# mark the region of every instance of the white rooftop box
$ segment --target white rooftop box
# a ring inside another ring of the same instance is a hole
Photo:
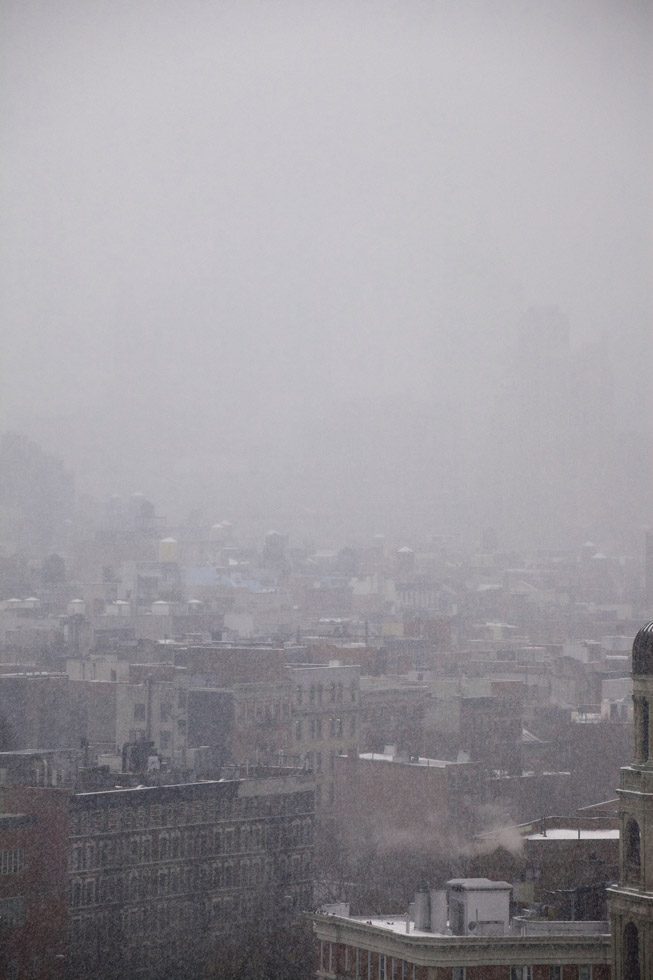
[[[469,878],[467,879],[453,879],[447,882],[449,902],[449,920],[452,934],[463,936],[504,936],[509,930],[509,921],[511,885],[503,881],[494,881],[484,878]]]

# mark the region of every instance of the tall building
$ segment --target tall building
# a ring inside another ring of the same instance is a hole
[[[653,530],[647,530],[645,538],[644,568],[645,576],[645,591],[644,600],[646,609],[649,611],[649,616],[653,608]]]
[[[139,785],[84,793],[50,787],[0,786],[0,978],[106,980],[187,976],[219,975],[234,943],[265,943],[273,927],[294,920],[297,914],[313,905],[314,784],[310,772],[264,767],[242,779],[237,771],[220,779],[177,784]]]
[[[620,800],[620,872],[618,884],[609,890],[613,944],[613,980],[643,980],[653,975],[653,736],[651,732],[653,709],[653,622],[648,622],[635,637],[632,654],[635,758],[631,765],[621,769]]]

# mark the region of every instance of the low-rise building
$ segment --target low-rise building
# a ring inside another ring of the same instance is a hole
[[[286,667],[291,689],[291,732],[289,749],[290,757],[295,763],[313,771],[316,787],[316,812],[321,819],[333,816],[336,791],[335,786],[337,757],[342,754],[357,755],[360,721],[360,685],[359,668],[334,661],[329,664],[293,664]]]
[[[207,966],[215,969],[223,949],[245,929],[260,931],[280,914],[292,915],[312,907],[313,888],[314,788],[310,773],[264,768],[243,778],[236,769],[219,780],[77,792],[17,786],[3,788],[2,807],[16,817],[4,830],[0,819],[0,850],[9,871],[17,870],[16,883],[3,905],[3,878],[0,874],[0,920],[11,927],[15,961],[23,965],[31,923],[37,937],[50,919],[58,930],[55,944],[48,933],[38,947],[53,946],[76,980],[121,976],[148,978],[162,975],[200,975]],[[25,834],[33,834],[28,876],[18,874],[28,866],[23,859]],[[44,921],[39,925],[29,911],[31,901]],[[59,976],[52,968],[37,977]],[[47,816],[54,807],[59,817],[54,822]],[[57,868],[60,876],[53,884],[49,880]],[[59,948],[69,934],[69,946],[63,951]]]
[[[317,977],[327,980],[480,980],[610,980],[610,938],[607,922],[557,922],[549,920],[529,921],[509,918],[510,884],[486,879],[455,879],[448,882],[446,891],[419,889],[411,910],[406,914],[349,917],[346,907],[312,916],[318,948]]]
[[[68,926],[67,877],[67,849],[68,805],[67,794],[62,790],[44,789],[31,792],[32,800],[28,802],[24,799],[7,800],[4,789],[0,798],[0,977],[29,977],[35,980],[56,980],[65,976]]]
[[[404,841],[420,842],[428,847],[430,837],[441,848],[468,840],[475,828],[476,815],[482,789],[480,765],[466,761],[449,761],[412,756],[388,745],[383,753],[362,753],[357,756],[340,756],[336,758],[336,802],[334,814],[339,831],[354,848],[363,843],[385,842],[385,846]]]

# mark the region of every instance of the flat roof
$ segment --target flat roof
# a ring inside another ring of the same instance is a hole
[[[374,752],[369,753],[359,753],[358,758],[370,761],[383,761],[407,765],[437,768],[445,768],[449,766],[466,765],[475,765],[467,760],[464,762],[459,762],[455,760],[444,760],[421,757],[406,758],[405,755]]]
[[[369,918],[363,916],[352,916],[347,918],[347,921],[355,922],[369,925],[399,934],[423,937],[447,936],[447,933],[437,933],[430,931],[419,930],[415,928],[415,923],[411,920],[407,921],[406,915],[388,916],[375,917]]]
[[[561,828],[547,829],[545,833],[531,833],[524,836],[526,840],[567,840],[610,839],[619,839],[620,833],[618,828],[584,829],[570,828]]]
[[[511,889],[512,885],[505,881],[495,881],[485,878],[460,878],[447,881],[447,887],[464,890],[471,890],[475,891],[482,890],[500,890]]]

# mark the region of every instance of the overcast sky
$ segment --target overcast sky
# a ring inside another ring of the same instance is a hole
[[[625,0],[394,2],[127,0],[4,0],[2,7],[3,300],[2,425],[30,432],[68,458],[82,486],[95,492],[142,489],[180,506],[192,503],[192,489],[242,457],[258,459],[257,475],[309,425],[361,397],[375,404],[408,394],[463,424],[482,415],[505,366],[520,316],[531,305],[553,304],[567,314],[575,346],[601,337],[642,386],[651,327],[651,3]],[[168,486],[148,448],[153,444],[170,455]]]

